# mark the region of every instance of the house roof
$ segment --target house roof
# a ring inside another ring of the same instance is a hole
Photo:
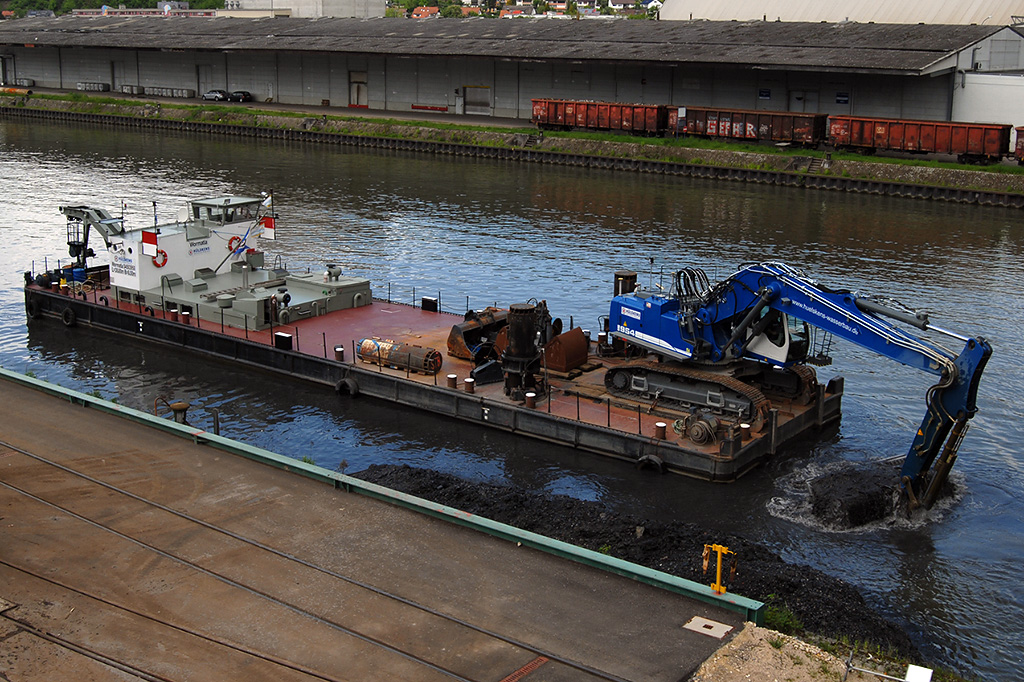
[[[174,50],[260,51],[264,50],[429,56],[489,57],[514,59],[734,65],[758,68],[803,69],[923,74],[950,56],[1003,28],[995,26],[834,23],[641,21],[571,22],[531,19],[500,23],[458,18],[426,23],[396,19],[355,19],[116,17],[63,16],[56,19],[20,19],[0,24],[0,45],[19,45]]]

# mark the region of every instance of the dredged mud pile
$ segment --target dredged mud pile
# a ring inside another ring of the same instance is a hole
[[[791,611],[811,633],[832,637],[847,636],[851,641],[870,642],[915,659],[918,655],[906,632],[871,609],[854,586],[808,566],[789,563],[773,552],[742,537],[713,533],[696,525],[683,522],[660,523],[606,511],[601,504],[498,485],[472,482],[442,473],[405,466],[374,465],[354,477],[497,521],[700,583],[712,583],[713,562],[707,576],[703,574],[701,555],[705,544],[725,544],[739,556],[736,578],[727,582],[730,591]]]

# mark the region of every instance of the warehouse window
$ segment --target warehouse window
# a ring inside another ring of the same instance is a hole
[[[1019,68],[1020,49],[1020,41],[1013,39],[1008,40],[1002,39],[994,39],[991,44],[989,65],[988,70],[994,71],[1015,69]]]

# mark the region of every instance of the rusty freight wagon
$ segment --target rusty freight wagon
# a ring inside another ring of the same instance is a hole
[[[798,144],[805,146],[817,146],[825,138],[827,115],[811,113],[722,109],[688,106],[679,109],[681,132],[688,135]]]
[[[828,143],[839,149],[843,148],[872,153],[878,150],[898,151],[916,153],[932,153],[956,155],[961,163],[995,163],[1009,153],[1012,125],[957,122],[905,120],[831,115],[829,119]]]
[[[540,128],[555,129],[578,129],[612,131],[621,131],[629,133],[651,135],[663,135],[669,129],[669,107],[665,105],[657,105],[542,99],[532,99],[532,122]]]

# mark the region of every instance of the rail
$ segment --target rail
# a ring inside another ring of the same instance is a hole
[[[337,489],[374,498],[548,553],[739,613],[746,619],[757,624],[764,624],[765,603],[728,593],[722,595],[716,594],[711,587],[556,540],[371,483],[334,471],[159,417],[0,367],[0,379],[20,384],[80,405],[125,418],[234,455],[243,457],[328,484]]]

